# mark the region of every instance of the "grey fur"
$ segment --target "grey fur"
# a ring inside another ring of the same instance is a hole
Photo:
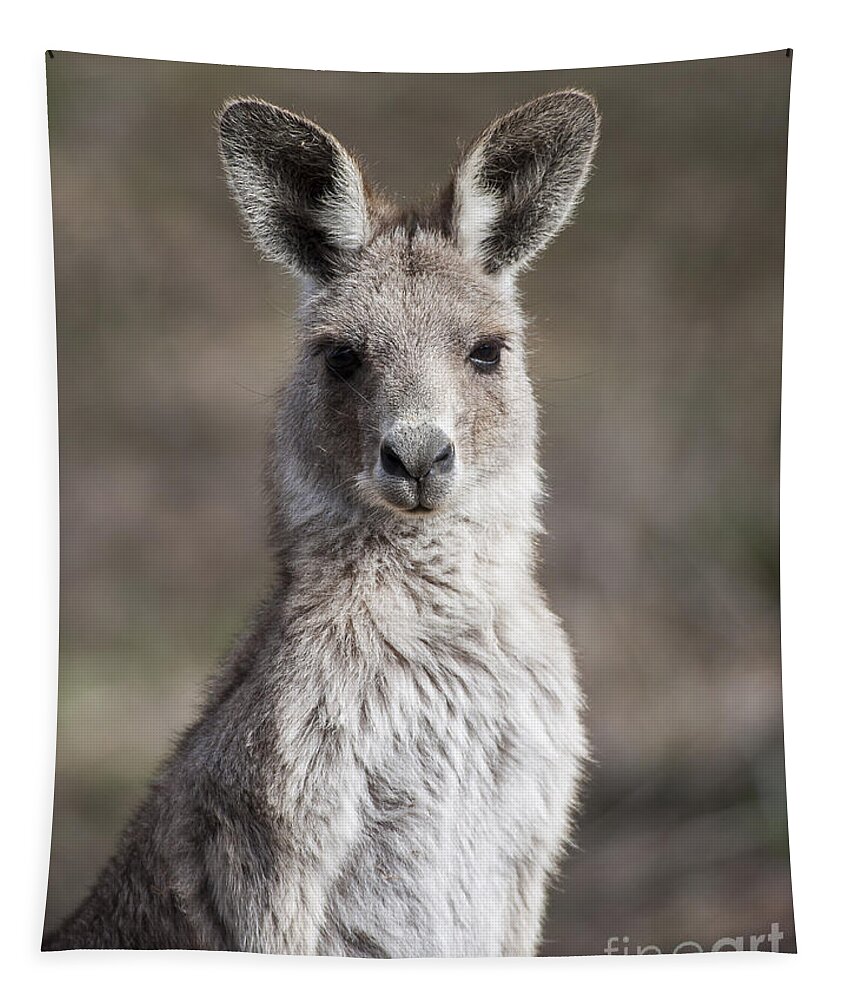
[[[294,375],[279,401],[266,472],[278,578],[254,623],[223,666],[198,721],[186,732],[88,898],[44,944],[45,948],[196,948],[380,957],[533,955],[539,938],[547,884],[569,830],[586,750],[579,692],[569,645],[534,578],[540,484],[536,408],[525,368],[523,322],[510,277],[564,222],[587,174],[597,132],[597,111],[589,97],[568,92],[540,98],[493,124],[469,149],[444,195],[428,210],[403,215],[368,191],[351,156],[318,126],[261,102],[234,102],[221,115],[221,143],[229,182],[253,235],[264,250],[311,279],[302,311],[303,344]],[[419,478],[393,476],[378,461],[380,444],[389,435]],[[455,462],[428,474],[429,451],[447,436],[455,445]],[[345,378],[327,368],[341,346],[357,352],[359,367]],[[481,343],[506,345],[492,371],[470,359]]]

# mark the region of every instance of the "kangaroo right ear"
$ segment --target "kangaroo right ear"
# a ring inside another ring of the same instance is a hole
[[[529,264],[538,251],[568,222],[586,183],[599,134],[599,117],[594,99],[579,91],[562,91],[542,96],[494,121],[468,149],[456,170],[453,187],[453,210],[455,239],[462,252],[477,261],[487,273],[512,272]]]
[[[296,273],[326,282],[345,261],[363,247],[369,236],[370,225],[365,184],[359,165],[335,138],[309,120],[260,100],[235,100],[224,107],[219,116],[220,150],[230,188],[254,241],[263,253]]]

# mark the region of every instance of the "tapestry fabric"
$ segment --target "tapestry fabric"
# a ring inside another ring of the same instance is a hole
[[[476,74],[353,73],[175,63],[54,51],[47,53],[59,384],[61,535],[59,706],[54,817],[43,949],[198,949],[377,958],[796,951],[786,809],[780,661],[779,466],[786,160],[792,52],[788,50],[696,61],[586,69]]]

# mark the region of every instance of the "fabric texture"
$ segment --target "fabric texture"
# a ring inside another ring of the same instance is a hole
[[[782,726],[779,576],[779,452],[786,163],[791,51],[656,65],[496,74],[376,74],[180,64],[53,51],[47,57],[56,282],[61,478],[61,608],[56,792],[44,948],[203,949],[373,958],[795,951]]]

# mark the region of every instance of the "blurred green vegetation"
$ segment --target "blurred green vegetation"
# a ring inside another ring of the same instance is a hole
[[[362,155],[374,180],[406,201],[427,194],[443,181],[460,145],[500,112],[548,90],[576,85],[597,95],[605,123],[596,168],[575,224],[554,243],[522,283],[530,322],[531,365],[543,411],[543,462],[549,478],[542,574],[554,605],[574,636],[589,701],[589,721],[596,758],[573,850],[550,908],[545,954],[601,952],[614,934],[667,950],[687,938],[708,946],[721,935],[762,933],[776,920],[794,945],[783,764],[779,627],[779,421],[786,137],[790,65],[783,52],[706,61],[571,71],[436,76],[288,71],[154,62],[56,52],[48,67],[57,292],[62,517],[60,699],[55,817],[47,918],[51,926],[81,898],[180,729],[192,718],[209,675],[261,594],[269,574],[260,486],[263,439],[274,388],[288,373],[294,341],[294,282],[258,257],[243,238],[218,165],[213,113],[229,96],[254,94],[312,116]]]

